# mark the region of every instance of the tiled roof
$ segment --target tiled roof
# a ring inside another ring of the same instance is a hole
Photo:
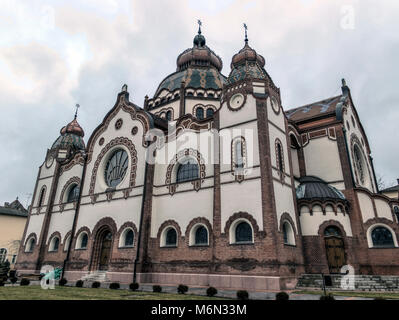
[[[345,196],[338,190],[334,187],[328,184],[320,178],[312,176],[307,176],[300,179],[300,184],[297,188],[296,193],[298,199],[330,199],[345,200]]]
[[[6,202],[4,206],[0,206],[0,215],[8,215],[15,216],[26,217],[28,216],[28,212],[27,211],[18,200],[19,199],[15,199],[11,204],[7,203]]]
[[[288,110],[284,113],[286,113],[288,119],[297,122],[302,121],[319,116],[335,112],[337,104],[338,104],[343,96],[339,94],[339,96],[332,97],[327,99],[310,104],[300,107],[293,109]]]
[[[387,192],[399,191],[399,185],[395,185],[397,186],[390,187],[385,189],[381,191],[382,193]]]

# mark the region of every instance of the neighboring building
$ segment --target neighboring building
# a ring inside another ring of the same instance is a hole
[[[85,147],[84,133],[76,118],[62,129],[58,138],[47,152],[44,163],[40,167],[17,265],[19,273],[38,273],[43,264],[64,267],[66,278],[71,281],[103,274],[109,281],[132,282],[136,273],[138,282],[214,286],[218,288],[277,289],[294,287],[298,278],[305,273],[338,273],[343,265],[351,264],[358,274],[399,274],[398,221],[395,212],[399,202],[378,193],[369,144],[346,82],[342,81],[342,94],[314,103],[284,112],[279,89],[265,69],[265,59],[246,43],[232,59],[229,77],[221,75],[222,61],[207,45],[201,32],[194,39],[194,46],[180,54],[177,60],[177,70],[162,81],[152,99],[145,97],[143,109],[129,101],[127,86],[123,86],[115,104],[91,135]],[[158,133],[167,133],[169,125],[174,128],[166,138],[151,139],[152,143],[145,138],[150,129],[158,129]],[[207,133],[211,148],[198,148],[193,141]],[[155,165],[147,160],[155,156]]]
[[[399,179],[397,179],[398,185],[387,188],[381,191],[380,192],[384,195],[390,198],[395,199],[399,199]]]
[[[7,259],[10,263],[10,267],[13,268],[15,264],[17,257],[21,241],[25,227],[28,215],[28,211],[24,208],[17,198],[11,204],[6,202],[4,206],[0,206],[0,263],[5,262]]]

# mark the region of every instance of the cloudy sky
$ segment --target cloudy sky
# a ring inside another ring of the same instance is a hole
[[[346,78],[359,114],[369,139],[377,173],[391,186],[399,176],[398,164],[399,76],[399,2],[395,0],[220,0],[117,1],[113,0],[62,1],[28,1],[0,0],[0,139],[1,147],[0,168],[2,175],[0,190],[0,204],[19,196],[25,206],[33,190],[38,168],[43,161],[47,150],[58,136],[60,128],[73,118],[75,104],[80,103],[79,120],[86,132],[85,141],[115,102],[116,96],[124,83],[128,84],[131,100],[142,107],[145,94],[152,96],[161,80],[176,69],[176,56],[191,45],[197,30],[196,20],[201,18],[207,43],[224,61],[223,73],[228,76],[231,58],[243,45],[243,22],[248,23],[250,45],[266,58],[266,69],[281,89],[284,109],[288,109],[329,97],[340,93],[341,77]]]

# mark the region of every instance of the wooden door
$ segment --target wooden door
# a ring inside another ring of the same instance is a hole
[[[99,263],[99,270],[108,270],[109,258],[110,258],[112,243],[112,234],[109,232],[103,235]]]
[[[329,237],[325,239],[326,251],[327,257],[330,273],[340,273],[340,270],[346,263],[345,251],[343,239],[339,237]]]

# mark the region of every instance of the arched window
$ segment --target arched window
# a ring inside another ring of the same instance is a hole
[[[166,119],[169,121],[173,120],[172,119],[172,113],[170,110],[166,112]]]
[[[128,168],[129,157],[126,151],[122,149],[117,149],[119,150],[114,151],[109,159],[106,164],[105,173],[105,180],[108,186],[112,188],[115,187],[121,183],[125,175]]]
[[[204,109],[202,107],[198,107],[196,110],[196,118],[200,120],[203,120],[204,118]]]
[[[67,201],[68,203],[77,201],[79,197],[79,193],[80,189],[78,185],[76,184],[74,184],[70,189],[67,197]]]
[[[170,228],[166,231],[165,242],[165,246],[177,246],[177,233],[175,229],[174,228]]]
[[[328,226],[324,231],[324,236],[328,237],[329,236],[341,237],[342,236],[341,232],[339,228],[335,226]]]
[[[7,250],[5,248],[1,248],[0,251],[0,263],[2,263],[6,261],[7,255]]]
[[[203,226],[200,226],[196,229],[195,234],[195,244],[198,245],[207,245],[208,243],[208,233],[207,229]]]
[[[382,226],[378,226],[372,230],[371,236],[373,245],[375,247],[388,247],[386,248],[394,247],[394,243],[393,236],[390,230]]]
[[[58,237],[54,237],[51,241],[49,251],[53,252],[58,251],[59,245],[59,239]]]
[[[214,110],[212,108],[208,108],[206,111],[206,117],[208,118],[213,117],[214,113]]]
[[[291,245],[295,245],[295,239],[293,230],[291,225],[289,222],[285,221],[283,224],[283,230],[284,244]]]
[[[246,222],[241,222],[236,226],[235,233],[235,237],[236,243],[245,243],[252,242],[253,240],[252,233],[252,229],[250,225]]]
[[[356,171],[357,171],[360,182],[361,183],[363,184],[365,179],[364,180],[365,176],[364,168],[362,152],[361,151],[357,144],[355,144],[354,147],[354,159]]]
[[[128,228],[123,231],[121,242],[123,248],[124,247],[133,247],[134,241],[134,233],[132,229],[130,228]]]
[[[277,158],[277,162],[278,168],[280,172],[283,172],[284,170],[283,156],[281,144],[278,141],[277,146],[277,155],[276,153]]]
[[[44,186],[41,190],[39,199],[38,206],[41,207],[43,205],[44,201],[45,193],[46,189]]]
[[[394,207],[394,212],[397,219],[398,224],[399,222],[399,207],[397,206]]]
[[[33,237],[29,239],[27,243],[26,250],[26,252],[33,252],[35,244],[36,244],[35,237],[34,239]]]
[[[199,169],[197,161],[191,158],[187,158],[180,163],[177,172],[177,177],[176,181],[179,182],[184,182],[198,179],[199,175]]]
[[[64,251],[68,251],[70,245],[71,237],[72,236],[68,236],[68,237],[64,242]]]
[[[235,168],[243,168],[244,166],[244,157],[243,148],[243,144],[241,139],[240,139],[236,141],[234,146],[235,150]]]
[[[77,243],[77,249],[86,249],[88,244],[88,236],[86,232],[84,232],[79,235]]]

